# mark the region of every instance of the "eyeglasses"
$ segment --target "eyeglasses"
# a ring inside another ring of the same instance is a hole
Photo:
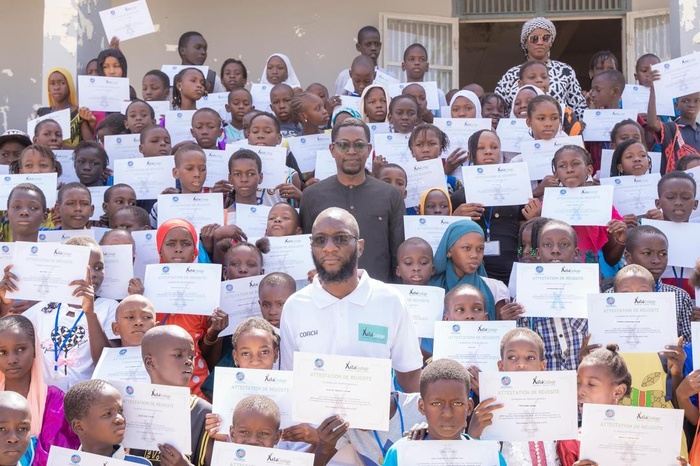
[[[332,239],[333,243],[339,248],[344,247],[348,245],[352,239],[356,240],[360,239],[358,237],[353,235],[347,234],[338,234],[336,235],[312,235],[310,238],[311,246],[315,248],[321,248],[325,247],[329,239]]]
[[[532,35],[528,37],[529,42],[533,44],[537,44],[540,40],[540,39],[545,43],[550,43],[552,40],[552,35],[550,34],[544,34],[540,36],[538,35]]]
[[[356,153],[362,152],[366,150],[368,146],[367,142],[359,140],[352,142],[344,140],[340,140],[333,143],[333,144],[340,152],[345,153],[349,151],[352,146]]]

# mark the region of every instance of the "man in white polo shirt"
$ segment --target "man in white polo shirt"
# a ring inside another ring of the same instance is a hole
[[[328,208],[319,214],[313,225],[311,240],[313,260],[318,274],[312,284],[293,294],[285,303],[280,325],[281,343],[281,370],[292,370],[294,351],[391,359],[398,383],[405,392],[418,392],[422,361],[418,338],[404,298],[392,287],[369,277],[366,271],[358,271],[358,260],[364,248],[357,222],[348,211],[338,208]]]

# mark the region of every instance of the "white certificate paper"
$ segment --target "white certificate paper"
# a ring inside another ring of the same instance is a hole
[[[504,407],[493,411],[493,424],[484,428],[481,440],[515,441],[519,442],[532,441],[554,441],[578,438],[577,415],[577,384],[575,371],[553,371],[527,372],[479,372],[480,399],[495,398],[497,403],[502,403]]]
[[[433,81],[426,81],[428,82],[404,83],[396,83],[388,84],[387,91],[392,98],[402,94],[403,90],[408,86],[412,84],[417,84],[424,88],[426,98],[427,108],[430,110],[440,110],[437,82]]]
[[[385,359],[295,352],[293,359],[294,384],[292,414],[294,421],[319,424],[331,415],[340,415],[352,428],[389,431],[389,395],[391,388],[391,359]]]
[[[55,120],[60,126],[64,139],[71,139],[71,127],[70,120],[71,122],[70,109],[66,108],[55,112],[52,112],[27,122],[27,135],[30,135],[30,139],[34,135],[37,124],[42,121],[50,119]]]
[[[310,271],[315,269],[312,257],[310,241],[310,234],[298,235],[278,237],[268,237],[270,244],[270,251],[265,255],[264,262],[266,270],[275,271],[286,273],[296,280],[306,280]]]
[[[10,192],[19,184],[24,183],[30,183],[36,185],[44,194],[46,198],[46,205],[48,209],[53,208],[56,203],[57,195],[57,173],[46,173],[44,174],[8,174],[2,176],[2,183],[0,183],[0,210],[7,210],[7,204]]]
[[[613,197],[613,203],[615,207],[621,215],[633,214],[634,215],[644,215],[650,210],[655,208],[655,201],[658,197],[657,185],[661,177],[660,173],[654,173],[638,176],[631,175],[608,178],[600,178],[601,185],[608,185],[613,186],[614,190]]]
[[[116,160],[114,171],[114,184],[123,183],[127,184],[133,188],[139,200],[157,199],[161,192],[166,188],[175,186],[175,180],[172,175],[172,170],[174,167],[174,156],[160,156],[154,157]]]
[[[230,113],[224,108],[228,103],[228,98],[229,92],[220,92],[216,93],[210,93],[201,97],[195,104],[197,109],[206,108],[212,109],[218,113],[222,120],[226,122],[230,121]]]
[[[104,212],[102,206],[104,198],[104,193],[110,186],[92,186],[87,188],[90,193],[93,206],[95,207],[92,216],[88,219],[91,221],[99,221],[101,216]]]
[[[523,161],[528,165],[530,178],[532,180],[542,180],[545,176],[554,174],[552,164],[555,153],[562,147],[569,145],[584,146],[583,139],[579,136],[571,136],[569,137],[562,137],[549,140],[537,140],[527,139],[522,142],[519,151],[523,156]]]
[[[308,173],[314,170],[317,151],[330,148],[331,140],[331,133],[323,133],[321,134],[309,135],[287,138],[289,149],[293,154],[302,173]]]
[[[235,223],[239,228],[245,232],[248,238],[259,238],[265,236],[267,225],[267,220],[271,207],[262,205],[250,205],[238,204],[236,207],[235,215],[236,213]],[[267,266],[267,256],[264,261]]]
[[[405,238],[419,237],[428,242],[431,246],[434,254],[446,230],[451,224],[464,219],[462,217],[456,216],[429,216],[405,215],[403,219],[404,221]]]
[[[542,204],[542,216],[564,221],[570,225],[605,226],[612,219],[613,196],[613,186],[588,186],[576,188],[554,187],[546,187]]]
[[[129,382],[150,383],[150,378],[144,366],[141,353],[141,346],[136,347],[104,348],[101,356],[92,375],[92,379],[99,379],[107,381],[118,381]]]
[[[700,91],[700,55],[694,54],[688,55],[652,65],[652,70],[659,72],[661,76],[659,80],[653,82],[656,96],[657,115],[675,115],[675,110],[673,104],[674,98],[686,95]]]
[[[271,112],[271,103],[270,94],[271,90],[274,85],[270,84],[252,83],[250,88],[251,96],[252,94],[253,106],[258,110]]]
[[[240,323],[244,320],[250,317],[263,317],[260,310],[258,289],[260,282],[265,275],[261,275],[223,281],[220,284],[220,308],[228,314],[229,325],[220,334],[220,336],[232,335]]]
[[[182,387],[159,385],[144,383],[117,381],[110,381],[118,389],[121,396],[125,419],[127,419],[125,436],[122,445],[128,448],[147,450],[158,450],[158,444],[168,443],[184,454],[192,453],[191,437],[190,392],[188,387]]]
[[[50,449],[49,456],[46,465],[51,466],[133,466],[134,463],[127,461],[90,453],[82,451],[72,450],[62,447],[53,444]]]
[[[398,465],[425,466],[500,466],[499,446],[497,442],[483,440],[469,441],[463,440],[400,441],[396,443]]]
[[[468,149],[468,141],[472,134],[480,130],[491,130],[491,119],[487,118],[435,118],[433,124],[439,128],[449,136],[449,149],[443,153],[443,158],[447,158],[455,148],[460,148]]]
[[[608,466],[631,465],[640,466],[677,465],[676,458],[679,454],[683,427],[683,410],[615,405],[590,404],[585,403],[582,412],[582,425],[580,437],[580,458],[594,461],[600,466]]]
[[[58,178],[57,182],[66,184],[70,182],[79,182],[79,179],[76,174],[73,159],[73,150],[54,150],[54,152],[56,159],[62,166],[62,175]],[[6,165],[0,165],[0,175],[2,172],[2,167],[9,167]]]
[[[588,296],[588,330],[591,337],[589,344],[600,344],[604,346],[609,343],[617,343],[622,353],[651,353],[662,351],[665,345],[676,345],[678,341],[675,296],[674,292],[651,292],[649,293],[612,293],[592,294]]]
[[[262,189],[274,189],[279,185],[291,177],[292,171],[286,164],[287,148],[280,146],[271,147],[261,146],[243,146],[247,149],[257,153],[261,160],[262,164],[262,172],[263,178],[258,187]]]
[[[516,269],[516,287],[517,299],[525,308],[525,316],[548,317],[587,318],[587,295],[599,293],[599,271],[598,264],[560,263],[519,263]]]
[[[0,271],[4,271],[4,268],[12,263],[12,256],[14,248],[14,243],[10,243],[4,242],[0,244]]]
[[[583,131],[583,137],[585,141],[610,141],[610,133],[614,126],[621,121],[628,119],[636,121],[638,111],[631,109],[601,109],[597,110],[587,109],[584,112],[585,127]]]
[[[72,296],[76,286],[68,285],[73,281],[86,279],[90,251],[90,247],[69,245],[58,243],[45,243],[15,242],[12,261],[13,266],[12,271],[18,278],[18,291],[14,292],[7,291],[6,297],[10,299],[22,299],[38,301],[48,301],[80,305],[83,297]]]
[[[123,100],[129,100],[129,79],[103,76],[86,76],[80,75],[78,78],[78,85],[79,103],[80,107],[86,107],[93,111],[112,112],[120,112]]]
[[[86,229],[82,230],[43,230],[39,231],[38,238],[38,243],[63,243],[72,238],[80,236],[86,236],[95,239],[94,233],[93,229]]]
[[[374,151],[377,156],[381,155],[386,159],[387,163],[395,163],[404,167],[408,165],[414,160],[410,151],[408,143],[411,134],[389,133],[384,134],[374,134],[374,143],[373,147]]]
[[[212,187],[219,181],[228,181],[229,176],[228,163],[231,154],[229,151],[221,150],[204,150],[206,155],[206,159],[207,175],[204,186],[208,187]]]
[[[269,448],[218,441],[214,443],[211,465],[249,466],[283,465],[306,466],[313,466],[314,458],[313,454],[299,451],[280,449],[282,448]]]
[[[125,299],[128,295],[128,288],[129,282],[134,276],[133,256],[135,252],[131,244],[107,245],[100,246],[104,256],[104,279],[98,291],[100,297],[108,298],[118,300]]]
[[[217,264],[191,263],[170,263],[166,264],[154,264],[146,266],[144,285],[144,296],[152,302],[157,312],[169,312],[182,314],[205,315],[211,315],[219,305],[220,299],[219,293],[220,291],[221,265]]]
[[[481,371],[489,371],[494,372],[498,371],[497,361],[501,360],[500,343],[503,336],[506,332],[515,328],[515,321],[466,321],[462,322],[444,321],[435,322],[434,337],[433,359],[453,359],[465,366],[473,365],[478,367]]]
[[[462,166],[466,203],[480,203],[486,206],[499,206],[522,205],[527,204],[532,195],[528,165],[524,163],[501,164],[469,166]]]
[[[327,149],[317,150],[316,161],[314,176],[320,180],[328,178],[337,174],[337,165],[330,150],[326,148]]]
[[[216,367],[214,380],[212,412],[222,417],[221,432],[229,432],[235,408],[243,398],[253,395],[261,395],[271,398],[277,405],[280,410],[281,420],[280,428],[284,429],[293,425],[292,418],[292,397],[293,375],[291,371],[233,368],[225,367]]]
[[[128,40],[155,32],[155,30],[148,7],[145,0],[137,0],[137,1],[106,10],[100,11],[100,17],[108,40],[116,36],[122,41]]]
[[[447,183],[441,158],[418,162],[413,160],[403,165],[407,174],[407,194],[405,201],[405,206],[418,206],[420,201],[420,197],[423,192],[431,188],[440,188],[447,189]]]
[[[169,131],[172,146],[184,141],[195,141],[195,139],[191,132],[192,126],[192,118],[196,110],[174,110],[166,112],[164,116],[165,120],[165,128]]]
[[[159,225],[170,219],[177,218],[181,218],[186,220],[193,224],[198,232],[206,225],[213,224],[224,225],[223,193],[199,193],[197,194],[162,194],[158,195],[158,219]]]
[[[419,338],[433,338],[435,323],[442,320],[444,305],[445,290],[440,287],[430,286],[396,285],[391,285],[395,288],[403,295],[406,300],[410,314],[413,320],[416,331]]]
[[[141,279],[143,281],[145,277],[146,266],[150,264],[159,264],[160,258],[156,243],[156,232],[152,230],[140,230],[138,231],[132,231],[131,233],[134,240],[135,255],[134,266],[134,277]]]
[[[659,229],[667,236],[668,242],[668,266],[695,268],[696,258],[700,258],[700,242],[696,241],[688,241],[689,238],[700,238],[700,223],[678,223],[662,220],[643,219],[643,224],[653,226]]]
[[[648,106],[650,94],[650,89],[642,85],[632,84],[626,84],[622,96],[622,108],[626,110],[631,110],[638,114],[646,114],[648,110]]]
[[[529,128],[526,123],[526,119],[515,119],[501,118],[497,126],[497,132],[501,141],[501,148],[502,152],[508,152],[521,153],[521,144],[525,141],[531,140],[532,138],[529,134]]]
[[[109,162],[108,167],[113,168],[114,166],[114,161],[118,159],[122,159],[143,158],[143,155],[139,152],[140,138],[140,134],[126,134],[124,135],[109,135],[104,137],[104,148],[109,157]]]

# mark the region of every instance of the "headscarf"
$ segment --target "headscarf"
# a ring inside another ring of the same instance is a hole
[[[352,108],[338,106],[334,108],[331,120],[331,126],[335,125],[336,118],[342,113],[348,113],[354,118],[362,120],[360,113],[356,110]]]
[[[287,68],[288,76],[286,80],[283,83],[288,85],[293,88],[302,87],[292,65],[290,59],[286,55],[279,53],[274,53],[268,57],[265,63],[260,82],[262,84],[271,84],[267,78],[267,65],[270,59],[276,56],[280,58],[284,61]]]
[[[513,103],[511,106],[510,114],[510,118],[513,119],[517,118],[514,112],[515,102],[519,93],[525,89],[530,89],[534,91],[538,95],[546,95],[542,90],[535,86],[530,84],[526,84],[521,87],[519,87],[513,97]]]
[[[53,108],[56,105],[51,95],[49,87],[49,78],[55,71],[63,75],[67,83],[69,90],[69,102],[71,107],[77,107],[78,105],[77,93],[76,93],[74,80],[70,72],[64,68],[58,67],[54,67],[48,71],[46,83],[49,103],[49,107]]]
[[[449,193],[445,188],[436,187],[432,188],[426,190],[421,194],[419,204],[419,215],[424,215],[425,209],[425,203],[429,194],[434,191],[439,191],[443,193],[446,197],[448,201],[449,212],[448,216],[452,214],[453,209]]]
[[[179,218],[176,218],[168,220],[159,226],[156,237],[157,251],[160,253],[165,238],[170,231],[175,228],[184,228],[188,230],[192,237],[194,248],[194,257],[193,262],[196,262],[199,251],[198,244],[198,236],[195,228],[189,221]],[[162,257],[160,261],[162,264]]]
[[[450,248],[463,236],[469,233],[478,233],[483,236],[484,233],[481,227],[474,221],[465,219],[451,224],[446,230],[435,252],[433,263],[435,267],[435,274],[431,279],[429,285],[439,286],[448,291],[460,284],[469,284],[479,289],[483,294],[487,311],[491,320],[495,320],[495,302],[493,294],[487,284],[480,276],[486,276],[486,272],[482,261],[476,273],[464,275],[461,279],[457,276],[451,259],[448,255]]]
[[[104,63],[107,57],[112,57],[116,58],[119,62],[122,69],[122,77],[127,78],[127,62],[125,57],[123,53],[118,50],[114,49],[105,49],[98,55],[97,60],[98,65],[97,70],[99,76],[105,76],[103,68]]]
[[[550,47],[556,37],[556,28],[551,21],[544,17],[537,17],[532,19],[531,19],[524,23],[521,32],[521,47],[527,56],[527,47],[526,45],[528,38],[533,31],[537,29],[543,29],[548,31],[552,36],[552,40],[550,43]]]
[[[460,90],[455,94],[450,101],[449,106],[451,108],[453,104],[458,97],[463,97],[471,101],[474,105],[476,109],[476,114],[475,118],[482,118],[482,112],[481,105],[480,101],[478,97],[474,92],[467,90]]]
[[[387,114],[384,121],[388,121],[388,113],[389,105],[391,101],[391,97],[384,86],[379,84],[371,84],[365,88],[362,93],[360,99],[359,114],[360,112],[361,117],[357,117],[366,123],[369,123],[369,119],[366,114],[365,107],[365,98],[369,91],[375,88],[379,88],[383,90],[386,98]]]

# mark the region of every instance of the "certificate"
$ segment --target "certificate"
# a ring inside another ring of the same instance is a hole
[[[111,230],[110,228],[100,227],[92,227],[86,231],[90,231],[93,233],[95,241],[99,243],[100,243],[103,237],[107,232]]]
[[[449,141],[449,149],[443,153],[443,158],[447,158],[455,148],[460,148],[468,149],[468,141],[472,134],[480,130],[491,130],[491,119],[483,118],[435,118],[433,124],[439,128],[448,135]]]
[[[685,170],[685,172],[695,179],[696,183],[700,182],[700,165],[692,168]],[[692,211],[689,222],[696,223],[700,222],[700,210],[696,209]],[[696,192],[696,196],[695,197],[696,201],[700,201],[700,192]]]
[[[390,123],[386,122],[383,122],[379,123],[366,123],[370,129],[370,131],[372,138],[372,143],[374,144],[373,140],[375,132],[376,133],[389,133],[390,131]]]
[[[252,100],[253,106],[258,110],[271,112],[271,103],[270,94],[271,90],[274,85],[270,84],[252,83],[250,89]]]
[[[267,222],[271,207],[262,205],[247,205],[241,204],[236,206],[236,217],[235,224],[244,232],[248,238],[258,238],[266,236]],[[265,265],[267,266],[267,257],[264,258]]]
[[[624,120],[629,119],[636,121],[638,112],[634,110],[616,109],[601,109],[597,110],[587,109],[584,112],[584,117],[585,127],[583,131],[583,135],[584,141],[611,141],[610,135],[611,131],[616,124]]]
[[[445,289],[433,286],[391,285],[403,295],[406,300],[410,314],[414,323],[418,337],[423,338],[433,338],[435,323],[443,319]]]
[[[675,293],[671,292],[651,292],[649,293],[604,293],[592,294],[588,296],[588,324],[591,337],[589,344],[600,344],[604,346],[609,343],[617,343],[622,353],[653,353],[664,350],[664,345],[677,345],[677,327]]]
[[[225,107],[228,103],[229,92],[221,92],[217,93],[211,93],[204,95],[198,100],[196,102],[196,109],[209,108],[217,112],[223,121],[230,121],[230,114]]]
[[[270,398],[276,403],[280,410],[281,420],[280,428],[284,429],[293,425],[292,418],[292,399],[293,375],[292,371],[231,368],[227,367],[216,367],[214,380],[212,412],[222,417],[221,432],[229,432],[235,408],[243,398],[253,395],[262,395]]]
[[[264,275],[228,280],[220,283],[220,308],[228,314],[229,324],[220,334],[220,336],[232,335],[240,323],[244,320],[250,317],[262,317],[260,309],[258,292],[259,284]]]
[[[385,431],[389,430],[389,395],[391,388],[391,359],[385,359],[295,352],[293,359],[294,383],[292,413],[294,422],[307,422],[318,425],[331,415],[338,415],[353,428]]]
[[[207,174],[204,186],[208,187],[212,187],[219,181],[228,181],[229,177],[228,162],[231,155],[231,152],[224,150],[204,150],[206,157]]]
[[[655,208],[655,202],[658,197],[657,185],[661,177],[660,173],[655,173],[638,176],[629,175],[610,178],[600,178],[601,185],[606,185],[613,186],[614,190],[613,195],[613,203],[615,207],[621,215],[633,214],[634,215],[644,215],[650,210]]]
[[[51,119],[57,122],[61,129],[64,139],[71,139],[71,120],[70,109],[66,108],[55,112],[52,112],[27,122],[27,133],[31,138],[35,133],[35,129],[38,123],[45,120]]]
[[[616,466],[625,464],[639,466],[678,465],[676,458],[679,454],[683,428],[683,410],[615,405],[590,404],[585,403],[582,412],[582,427],[580,437],[580,458],[594,461],[600,466]]]
[[[100,246],[104,256],[104,279],[99,290],[99,296],[101,297],[119,300],[123,299],[128,296],[128,288],[129,282],[134,276],[134,269],[133,262],[134,248],[128,244],[122,244],[118,245],[106,245]]]
[[[165,122],[165,128],[169,131],[172,146],[184,141],[195,141],[195,139],[191,132],[192,126],[192,118],[196,110],[174,110],[166,112],[164,116]]]
[[[440,108],[437,84],[435,81],[430,81],[426,82],[404,83],[395,83],[387,85],[387,91],[392,98],[402,94],[404,89],[412,84],[417,84],[424,88],[426,97],[427,109],[432,110],[439,110]]]
[[[10,299],[23,299],[37,301],[48,301],[80,305],[83,297],[72,296],[76,286],[68,285],[74,280],[85,280],[90,253],[90,247],[67,245],[56,243],[48,244],[25,242],[15,242],[12,260],[13,267],[12,271],[18,278],[18,291],[14,292],[7,291],[6,297]]]
[[[573,226],[581,225],[596,226],[605,226],[612,219],[613,197],[613,186],[586,186],[577,188],[553,187],[546,187],[542,204],[542,216],[564,221]]]
[[[140,140],[140,134],[127,134],[123,135],[109,135],[104,137],[104,148],[107,153],[109,158],[109,162],[108,167],[113,168],[114,166],[114,161],[118,159],[124,159],[143,158],[143,155],[139,152]]]
[[[422,238],[430,244],[434,253],[438,246],[446,230],[451,224],[464,219],[462,217],[456,216],[431,216],[405,215],[404,219],[405,239],[416,237]]]
[[[268,448],[249,445],[240,445],[235,443],[231,443],[216,441],[214,444],[211,462],[212,465],[247,466],[266,466],[270,464],[302,466],[313,466],[314,458],[313,454],[304,452],[277,448]]]
[[[307,280],[309,271],[315,270],[311,251],[310,234],[279,237],[268,237],[270,244],[270,251],[265,255],[264,262],[266,270],[275,271],[286,273],[296,280]]]
[[[124,159],[115,161],[114,175],[114,184],[125,183],[133,188],[139,200],[157,199],[161,192],[166,188],[175,186],[175,180],[172,174],[172,170],[174,167],[174,156],[160,156],[158,157],[152,157],[133,159]]]
[[[404,167],[411,163],[414,159],[408,146],[408,141],[411,134],[389,133],[383,134],[374,134],[374,144],[373,146],[376,156],[382,155],[387,161],[387,163],[395,163]]]
[[[193,224],[199,232],[204,226],[212,224],[224,225],[223,193],[199,193],[197,194],[162,194],[158,195],[158,219],[159,225],[170,219],[177,218],[181,218],[186,220]]]
[[[556,138],[549,140],[537,140],[527,139],[522,142],[519,151],[523,156],[523,161],[529,166],[530,180],[542,180],[545,176],[553,174],[553,162],[554,154],[561,148],[568,145],[584,146],[583,139],[579,136],[571,136],[569,137]]]
[[[145,274],[146,266],[150,264],[159,264],[160,258],[156,243],[156,232],[152,230],[136,230],[131,232],[134,243],[135,256],[134,263],[134,277],[144,280]]]
[[[57,173],[46,173],[44,174],[10,174],[2,176],[2,183],[0,183],[0,210],[7,210],[7,204],[10,192],[19,184],[24,183],[30,183],[35,185],[42,191],[46,198],[46,203],[47,209],[51,209],[56,204],[57,194]]]
[[[243,147],[254,152],[260,157],[262,164],[262,169],[263,179],[257,188],[264,189],[274,189],[279,185],[286,182],[291,177],[292,169],[286,166],[287,149],[281,146],[270,147],[264,146],[248,146]]]
[[[154,264],[146,266],[144,285],[144,296],[150,300],[158,312],[170,312],[183,314],[204,315],[211,315],[220,302],[221,265],[217,264],[191,263],[170,263],[168,264]]]
[[[12,264],[12,257],[15,243],[4,242],[0,244],[0,271],[4,271],[5,267]]]
[[[595,294],[599,292],[599,271],[598,264],[560,263],[519,263],[516,269],[516,285],[517,301],[523,305],[525,309],[524,316],[547,317],[587,318],[587,298],[588,294]]]
[[[94,239],[94,232],[90,229],[85,229],[81,230],[43,230],[39,231],[38,238],[38,243],[64,243],[71,238],[81,236],[87,236]]]
[[[527,204],[532,195],[528,165],[524,163],[509,163],[505,164],[482,165],[476,166],[462,166],[462,173],[465,181],[464,185],[466,202],[473,203],[480,203],[486,206],[499,206],[522,205]]]
[[[360,104],[361,98],[359,97],[347,95],[342,95],[344,96],[340,96],[341,102],[341,108],[349,108],[355,110],[359,113],[360,109]]]
[[[165,73],[169,78],[172,87],[174,77],[182,70],[188,68],[196,68],[200,70],[206,78],[208,74],[209,68],[208,66],[182,65],[162,65],[161,71]]]
[[[576,371],[544,371],[542,372],[479,372],[479,386],[481,399],[496,398],[496,402],[504,404],[503,408],[494,410],[492,424],[484,429],[481,440],[515,441],[519,442],[534,441],[554,441],[578,438],[577,416],[577,390]]]
[[[434,337],[433,359],[453,359],[465,366],[474,365],[482,371],[498,372],[497,362],[501,360],[500,343],[503,336],[506,332],[515,328],[515,321],[466,321],[462,322],[441,321],[435,322]]]
[[[500,447],[497,442],[481,440],[475,441],[431,440],[429,441],[402,441],[396,443],[397,463],[401,465],[422,466],[497,466],[501,464],[499,454]]]
[[[155,32],[155,30],[148,7],[145,0],[137,0],[137,1],[106,10],[100,11],[100,16],[105,32],[106,38],[118,37],[120,41],[128,40]]]
[[[497,132],[501,141],[501,148],[502,152],[510,152],[521,153],[521,145],[524,141],[531,140],[532,138],[529,133],[529,128],[526,123],[526,119],[513,119],[501,118],[497,126]]]
[[[136,347],[104,348],[101,356],[92,375],[92,379],[99,379],[107,381],[137,382],[142,383],[150,383],[150,378],[144,366],[140,346]]]
[[[124,417],[127,421],[125,434],[122,445],[127,448],[146,450],[158,450],[158,444],[169,444],[176,448],[180,453],[187,454],[192,453],[191,434],[190,393],[188,387],[181,387],[122,381],[111,381],[121,395]]]
[[[650,94],[650,89],[642,85],[626,84],[622,96],[622,108],[626,110],[631,110],[638,114],[646,114],[648,110],[648,106]],[[636,121],[636,116],[634,120]]]
[[[87,188],[90,193],[92,202],[94,207],[93,214],[88,220],[98,222],[101,216],[104,212],[102,206],[104,198],[104,193],[110,186],[92,186]]]
[[[666,236],[668,240],[668,266],[686,267],[691,269],[695,267],[696,260],[700,255],[700,243],[697,241],[688,241],[689,238],[700,238],[700,223],[677,223],[669,221],[659,220],[643,219],[643,224],[654,226],[663,232]]]
[[[337,167],[336,162],[330,150],[328,149],[317,150],[316,163],[314,172],[314,176],[320,180],[328,178],[337,174]]]
[[[610,171],[614,150],[610,149],[603,149],[601,155],[601,168],[599,172],[600,179],[606,178],[610,177]],[[661,159],[661,152],[649,152],[647,153],[651,160],[650,173],[660,173]]]
[[[446,178],[441,158],[434,159],[418,162],[413,159],[404,166],[407,176],[407,194],[405,201],[405,206],[418,206],[420,201],[420,197],[423,192],[431,188],[447,188]]]
[[[120,112],[122,101],[129,100],[129,79],[103,76],[86,76],[80,75],[78,78],[78,84],[79,106],[88,108],[93,111],[112,112]]]
[[[79,182],[79,179],[76,174],[73,159],[73,150],[53,150],[57,161],[61,164],[62,170],[62,175],[58,177],[57,181],[60,183],[66,184],[70,182]],[[8,165],[0,165],[0,170],[4,167]]]
[[[323,133],[321,134],[300,136],[287,138],[288,145],[290,150],[293,154],[302,173],[307,173],[313,171],[315,164],[317,151],[325,149],[328,150],[331,143],[331,133]]]
[[[132,462],[76,450],[72,450],[62,447],[53,444],[50,449],[49,456],[46,465],[51,466],[133,466]]]
[[[658,71],[661,75],[659,80],[653,82],[656,97],[657,115],[675,115],[675,110],[673,104],[674,98],[686,95],[700,91],[700,57],[696,54],[688,55],[653,65],[651,70]]]

